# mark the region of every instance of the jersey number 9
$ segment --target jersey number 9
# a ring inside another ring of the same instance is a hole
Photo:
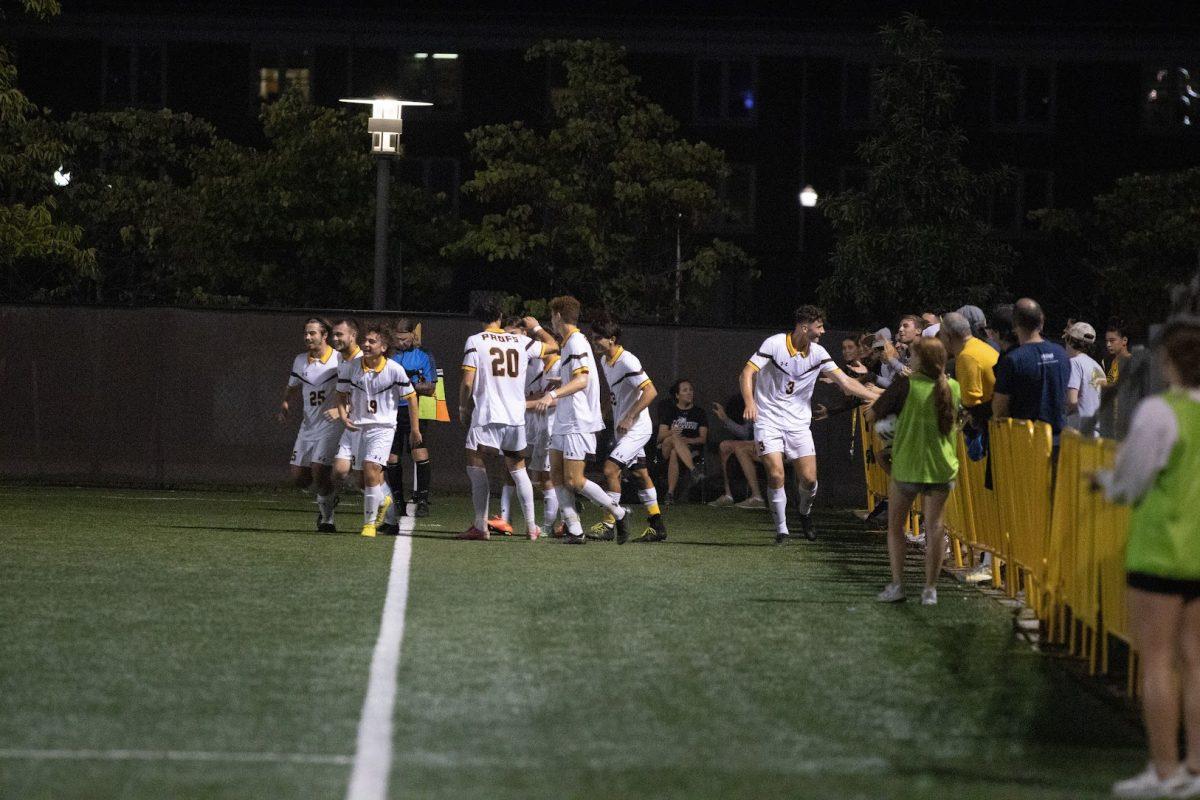
[[[377,413],[378,406],[376,400],[373,399],[368,401],[368,413],[373,414]]]
[[[489,355],[493,356],[492,364],[492,375],[499,377],[519,377],[519,353],[515,350],[510,349],[490,348]]]

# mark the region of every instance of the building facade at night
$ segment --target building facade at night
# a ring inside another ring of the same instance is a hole
[[[683,135],[724,149],[733,171],[721,189],[731,211],[720,232],[757,256],[763,275],[758,287],[742,291],[738,305],[779,312],[796,303],[796,287],[807,301],[824,270],[832,235],[818,213],[802,210],[796,195],[808,183],[825,196],[862,180],[854,146],[872,128],[871,71],[879,59],[878,25],[901,11],[888,7],[856,18],[812,12],[800,17],[763,12],[637,13],[417,11],[399,15],[367,5],[332,7],[105,3],[68,4],[61,16],[46,23],[21,22],[15,37],[21,86],[33,100],[58,114],[133,106],[191,112],[214,123],[220,133],[242,143],[256,140],[259,107],[293,86],[319,104],[336,105],[338,98],[388,92],[433,102],[435,107],[407,114],[405,176],[457,201],[458,187],[472,169],[463,133],[479,125],[522,118],[535,125],[546,117],[554,78],[542,65],[524,60],[524,49],[543,38],[602,38],[623,44],[644,92],[680,121]],[[1110,17],[1064,20],[1030,17],[983,21],[964,12],[930,20],[944,32],[946,55],[959,69],[964,88],[959,121],[969,140],[966,158],[972,167],[1012,166],[1019,176],[1015,186],[980,209],[999,233],[1017,243],[1036,234],[1025,213],[1044,206],[1082,206],[1124,174],[1189,167],[1200,154],[1200,58],[1193,44],[1199,27]]]

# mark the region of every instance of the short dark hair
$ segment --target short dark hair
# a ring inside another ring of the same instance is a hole
[[[679,390],[684,383],[692,385],[694,390],[694,384],[689,378],[680,378],[672,384],[668,392],[669,397],[672,403],[676,403],[678,399]]]
[[[572,296],[568,295],[564,295],[553,298],[549,304],[549,308],[552,313],[558,313],[564,322],[568,324],[577,325],[580,317],[581,307],[580,302]]]
[[[471,307],[471,316],[476,320],[480,322],[487,323],[493,322],[502,318],[504,313],[499,299],[494,296],[489,296],[478,301]]]
[[[390,346],[391,336],[388,327],[385,323],[377,322],[373,322],[366,325],[362,330],[362,338],[365,342],[366,337],[373,333],[380,337],[381,341]]]
[[[1044,312],[1036,301],[1028,298],[1024,298],[1016,303],[1013,308],[1013,324],[1015,328],[1026,331],[1038,331],[1044,326],[1045,320]]]
[[[331,332],[331,326],[329,322],[323,318],[317,317],[310,317],[304,322],[305,326],[311,323],[317,324],[322,330],[326,338],[328,338]]]
[[[619,323],[614,318],[606,315],[592,322],[591,326],[591,330],[594,335],[598,337],[619,340],[621,336],[621,328]]]
[[[361,328],[360,324],[356,319],[343,317],[338,319],[333,322],[333,326],[344,325],[351,329],[354,332],[356,339]]]
[[[1129,338],[1128,327],[1124,321],[1116,317],[1111,317],[1108,322],[1105,329],[1106,332],[1116,332],[1120,337]]]
[[[826,320],[826,314],[824,310],[817,306],[809,304],[798,306],[794,313],[794,320],[796,325],[809,324]]]
[[[911,320],[919,330],[924,326],[924,322],[917,314],[905,314],[900,317],[899,324],[902,325],[907,320]]]
[[[1169,323],[1161,341],[1161,345],[1166,355],[1179,374],[1180,380],[1186,388],[1200,388],[1200,327],[1190,324],[1173,324]]]
[[[503,317],[501,327],[505,328],[516,327],[523,327],[523,318],[516,315],[507,315]]]

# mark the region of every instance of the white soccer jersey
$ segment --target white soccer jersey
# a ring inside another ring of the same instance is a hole
[[[327,347],[325,352],[320,358],[312,358],[306,353],[301,353],[295,357],[288,382],[288,387],[301,387],[302,400],[304,412],[301,431],[310,431],[334,424],[324,416],[324,412],[336,406],[336,398],[335,394],[341,357],[332,347]]]
[[[611,393],[614,410],[613,421],[615,425],[623,420],[639,399],[643,388],[651,383],[651,379],[646,375],[638,358],[623,348],[618,346],[612,358],[601,358],[601,365]],[[639,429],[651,427],[650,413],[648,409],[643,409],[636,419],[635,427]]]
[[[798,351],[792,344],[791,334],[781,333],[766,339],[756,353],[748,361],[758,372],[755,384],[754,400],[758,411],[756,426],[787,432],[809,427],[811,419],[811,401],[814,387],[821,372],[835,372],[838,368],[825,349],[817,343],[811,343],[807,352]]]
[[[594,358],[589,342],[584,334],[576,329],[563,343],[559,366],[563,383],[567,383],[579,374],[588,373],[589,379],[584,390],[558,400],[553,425],[554,434],[594,433],[604,429],[599,400],[599,377],[595,372]]]
[[[475,373],[472,389],[473,408],[471,426],[498,424],[520,426],[525,424],[525,391],[528,366],[531,358],[540,358],[545,350],[542,342],[494,328],[490,328],[467,339],[461,368]]]
[[[338,379],[338,391],[349,394],[349,413],[351,422],[357,426],[396,425],[397,411],[401,399],[415,396],[415,391],[404,369],[398,363],[383,357],[377,368],[368,367],[362,357],[340,365]]]

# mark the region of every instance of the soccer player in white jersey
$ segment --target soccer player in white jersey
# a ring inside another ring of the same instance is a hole
[[[533,487],[524,463],[524,452],[527,446],[525,427],[525,385],[529,361],[557,351],[558,347],[552,337],[531,320],[534,339],[500,329],[502,313],[498,300],[488,298],[472,308],[472,316],[483,325],[483,331],[468,338],[464,350],[459,398],[460,420],[471,420],[465,442],[468,476],[470,480],[474,510],[474,524],[456,538],[468,540],[489,539],[487,514],[490,490],[484,456],[497,451],[502,453],[522,509],[529,538],[536,541],[541,533],[534,515]]]
[[[563,542],[567,544],[585,544],[586,540],[575,504],[576,493],[582,495],[614,516],[617,544],[623,544],[629,537],[625,518],[628,512],[612,500],[602,488],[584,476],[586,456],[595,452],[595,434],[604,427],[599,400],[599,379],[588,339],[577,327],[580,314],[580,303],[572,296],[559,296],[550,301],[553,328],[562,338],[560,366],[563,384],[560,388],[549,391],[535,403],[535,409],[544,411],[554,407],[555,413],[551,438],[551,475],[566,524]]]
[[[806,539],[813,540],[816,536],[810,514],[817,487],[817,469],[815,445],[810,428],[812,391],[819,377],[825,373],[843,391],[871,403],[875,394],[840,371],[825,349],[817,343],[824,330],[824,312],[815,306],[804,305],[796,309],[794,330],[769,337],[750,358],[741,373],[740,387],[745,405],[744,420],[753,423],[756,444],[767,475],[769,504],[776,522],[776,544],[783,544],[789,536],[786,518],[786,491],[784,487],[784,458],[792,462],[797,481],[801,526]]]
[[[328,343],[331,327],[326,320],[314,317],[305,321],[303,334],[306,351],[295,357],[277,418],[281,423],[285,422],[292,404],[299,399],[303,409],[303,419],[292,451],[291,476],[296,486],[303,490],[314,484],[317,497],[318,511],[316,528],[318,532],[336,532],[333,513],[337,498],[332,478],[332,468],[343,426],[337,411],[335,394],[340,356]]]
[[[358,346],[359,324],[354,318],[342,318],[334,321],[330,338],[330,344],[338,353],[342,364],[362,358],[362,349]],[[343,431],[335,457],[333,473],[335,486],[346,488],[349,471],[361,469],[361,465],[356,463],[354,453],[357,449],[358,433],[354,432],[349,436]],[[342,447],[344,441],[346,446]]]
[[[648,409],[657,397],[657,391],[652,381],[645,372],[639,359],[620,344],[621,326],[613,319],[602,319],[591,324],[591,333],[610,392],[613,409],[613,445],[604,466],[609,499],[619,504],[621,495],[621,472],[629,469],[640,483],[639,497],[648,514],[648,526],[634,542],[655,542],[665,540],[667,535],[658,504],[656,490],[649,474],[644,448],[654,432]],[[613,538],[613,519],[608,517],[592,528],[592,533],[605,540]]]
[[[350,449],[349,460],[357,461],[361,468],[364,499],[364,525],[360,533],[373,538],[393,501],[384,481],[384,468],[388,460],[396,427],[396,414],[401,398],[409,401],[407,408],[411,425],[410,442],[414,448],[422,444],[415,390],[402,366],[386,357],[389,340],[388,332],[381,325],[370,325],[365,328],[362,344],[362,357],[345,363],[338,371],[338,409],[347,429],[339,445],[339,461],[343,461],[343,453]]]

